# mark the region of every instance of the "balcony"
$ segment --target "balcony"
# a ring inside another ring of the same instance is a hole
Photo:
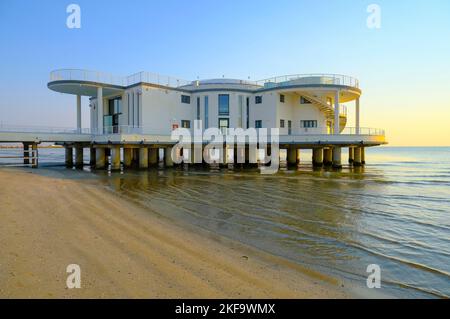
[[[175,88],[191,84],[191,81],[188,81],[158,74],[147,72],[141,72],[128,76],[116,76],[109,73],[88,70],[76,69],[58,69],[60,70],[55,70],[50,73],[50,83],[55,82],[63,81],[86,82],[91,82],[123,87],[131,86],[132,85],[143,82],[167,87]]]
[[[300,85],[325,85],[342,86],[346,86],[359,89],[359,82],[356,78],[349,76],[345,75],[333,74],[298,74],[292,75],[279,76],[262,80],[256,81],[255,84],[261,86],[265,88],[280,88],[293,86]]]

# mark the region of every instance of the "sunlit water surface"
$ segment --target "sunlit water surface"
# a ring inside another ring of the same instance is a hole
[[[96,178],[109,189],[146,207],[151,214],[157,214],[178,222],[186,223],[247,244],[339,278],[359,293],[373,296],[366,286],[368,264],[377,264],[381,267],[382,283],[381,294],[398,297],[450,297],[450,148],[395,148],[385,147],[366,150],[367,165],[362,169],[345,168],[340,172],[312,169],[310,152],[305,151],[302,155],[303,164],[297,169],[282,169],[277,175],[262,175],[256,170],[198,170],[182,168],[170,169],[132,170],[110,173],[104,171],[84,172],[66,169],[57,165],[64,162],[64,151],[59,149],[40,150],[40,164],[47,168],[35,171],[43,174],[52,173],[72,178]]]

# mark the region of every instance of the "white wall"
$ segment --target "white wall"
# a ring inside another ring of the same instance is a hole
[[[119,124],[125,126],[143,126],[145,134],[155,134],[170,135],[174,123],[181,127],[181,120],[191,120],[191,129],[193,129],[197,108],[197,97],[200,97],[200,118],[203,122],[205,118],[205,96],[208,96],[209,104],[209,120],[208,127],[218,127],[218,118],[229,118],[231,127],[237,128],[242,127],[246,128],[246,99],[249,98],[250,106],[249,127],[255,127],[255,120],[261,120],[264,128],[280,127],[280,119],[285,120],[285,128],[279,129],[282,135],[288,134],[288,120],[292,121],[292,135],[301,134],[306,131],[300,127],[300,120],[317,120],[319,128],[326,132],[326,116],[313,104],[300,104],[300,93],[288,92],[282,93],[285,97],[285,103],[280,103],[280,92],[275,91],[263,92],[254,94],[245,92],[226,90],[219,88],[217,90],[194,93],[190,93],[169,89],[160,88],[148,85],[139,85],[125,90],[122,95],[122,113]],[[218,94],[229,94],[229,116],[218,115]],[[91,108],[91,127],[96,128],[99,121],[96,117],[98,113]],[[181,103],[181,95],[190,96],[190,104]],[[255,96],[262,96],[262,104],[255,104]],[[104,107],[108,106],[108,97],[104,98]],[[91,105],[97,105],[96,99],[91,99]],[[239,97],[242,96],[242,107],[240,107]]]

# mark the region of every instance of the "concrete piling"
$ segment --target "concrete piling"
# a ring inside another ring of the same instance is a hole
[[[365,147],[361,147],[361,164],[364,165],[366,164],[365,157]]]
[[[106,164],[106,157],[105,148],[96,148],[96,166],[95,164],[96,169],[104,169]]]
[[[297,151],[295,147],[292,146],[287,149],[287,161],[288,165],[296,165],[297,163]]]
[[[174,165],[172,158],[172,147],[166,147],[164,150],[164,162],[166,167],[173,167]]]
[[[94,168],[96,163],[96,149],[94,147],[90,147],[90,166]]]
[[[358,147],[354,148],[354,158],[353,165],[357,167],[362,165],[361,154],[361,147]]]
[[[65,164],[67,168],[72,168],[73,166],[73,148],[70,146],[66,146],[65,149]]]
[[[123,161],[124,167],[128,168],[132,166],[132,156],[133,150],[130,148],[124,148],[123,155],[124,159]]]
[[[140,169],[144,169],[148,168],[149,162],[148,155],[149,153],[148,148],[144,147],[140,147],[139,150],[139,167]]]
[[[332,166],[333,162],[333,155],[332,148],[329,147],[324,149],[324,166],[328,166],[326,167]]]
[[[157,148],[149,148],[148,150],[149,154],[148,157],[149,161],[149,165],[152,166],[156,166],[158,163],[158,157],[159,149]]]
[[[316,167],[322,167],[323,165],[323,148],[313,148],[313,166]]]
[[[334,147],[333,150],[333,165],[332,163],[333,168],[337,168],[338,169],[342,168],[341,159],[341,147]]]
[[[111,170],[120,170],[120,166],[121,162],[120,157],[120,146],[116,145],[116,146],[111,147]]]
[[[83,158],[83,147],[79,146],[76,146],[75,149],[75,167],[78,168],[83,168],[83,163],[84,165]]]
[[[348,160],[349,164],[353,164],[355,156],[355,148],[353,147],[349,147],[348,150]]]

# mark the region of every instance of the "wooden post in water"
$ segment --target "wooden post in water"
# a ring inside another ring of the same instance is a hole
[[[30,154],[29,150],[30,144],[25,142],[24,141],[23,146],[24,151],[23,154],[24,158],[23,159],[23,164],[25,165],[29,165],[30,161]]]
[[[32,168],[37,168],[38,166],[38,144],[36,143],[32,143]]]

